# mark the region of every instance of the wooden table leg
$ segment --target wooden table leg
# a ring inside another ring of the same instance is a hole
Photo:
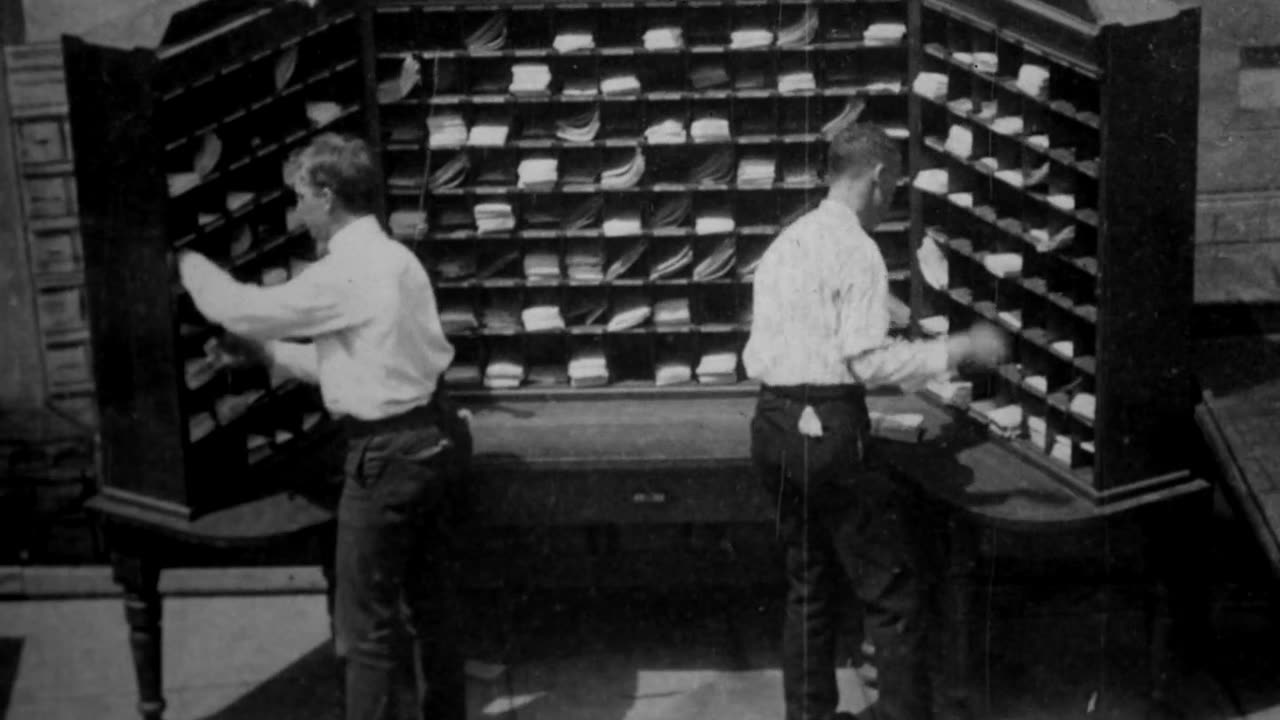
[[[166,704],[163,696],[162,673],[162,602],[158,586],[159,564],[140,555],[117,553],[113,558],[114,579],[123,588],[126,619],[130,628],[130,641],[139,694],[138,710],[143,720],[162,720]]]

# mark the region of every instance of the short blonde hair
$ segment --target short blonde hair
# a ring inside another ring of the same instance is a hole
[[[309,145],[293,153],[284,167],[284,179],[287,184],[300,177],[306,183],[317,189],[328,189],[346,212],[360,215],[373,213],[376,209],[380,182],[369,145],[360,138],[332,133],[326,133],[314,138]]]

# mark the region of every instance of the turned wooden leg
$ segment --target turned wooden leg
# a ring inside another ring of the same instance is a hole
[[[130,641],[139,692],[138,710],[143,720],[162,720],[165,705],[162,682],[162,655],[161,651],[162,633],[162,602],[158,587],[159,565],[140,556],[118,554],[113,557],[114,578],[124,592],[125,614],[130,630]]]

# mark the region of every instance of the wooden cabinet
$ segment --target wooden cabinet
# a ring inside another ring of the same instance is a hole
[[[284,455],[320,412],[313,392],[247,372],[200,375],[204,344],[215,334],[174,286],[173,251],[198,248],[246,280],[280,280],[310,252],[305,233],[289,228],[279,166],[290,151],[329,128],[362,133],[376,143],[386,179],[384,219],[393,234],[415,250],[433,277],[447,332],[459,351],[445,384],[477,404],[589,402],[606,418],[609,404],[750,397],[739,356],[749,330],[753,265],[778,231],[825,196],[824,147],[830,129],[853,117],[880,123],[899,141],[911,167],[886,222],[873,230],[905,312],[898,332],[922,335],[987,319],[1014,333],[1013,362],[972,379],[972,402],[955,417],[1037,476],[1051,477],[1096,508],[1143,502],[1190,481],[1177,451],[1193,402],[1187,366],[1192,269],[1198,13],[1169,5],[991,0],[606,0],[588,2],[334,1],[205,3],[131,26],[163,30],[147,48],[101,37],[65,41],[97,373],[108,453],[108,492],[187,516],[253,495],[260,458]],[[697,427],[695,416],[653,415],[652,427]],[[631,511],[638,497],[621,475],[608,483]],[[700,498],[673,469],[674,496]],[[583,439],[581,455],[610,455],[614,449]],[[533,431],[524,453],[539,456]]]
[[[1187,481],[1185,456],[1173,450],[1184,441],[1193,394],[1189,365],[1193,264],[1199,14],[1167,3],[1148,3],[1140,11],[1125,4],[925,0],[914,6],[912,122],[912,238],[920,258],[941,254],[946,274],[917,272],[915,318],[941,318],[954,330],[981,318],[1010,330],[1015,340],[1012,362],[974,380],[968,417],[988,425],[1018,457],[1042,466],[1100,506]]]
[[[372,134],[377,120],[366,96],[366,59],[371,49],[367,10],[359,3],[335,1],[315,3],[204,3],[173,13],[165,9],[189,3],[162,3],[91,36],[65,39],[64,47],[84,239],[104,446],[105,493],[122,501],[184,518],[265,493],[294,478],[274,463],[298,451],[326,425],[315,389],[270,379],[266,373],[221,368],[208,360],[206,346],[220,331],[205,321],[176,283],[174,252],[187,247],[207,254],[245,282],[278,282],[306,263],[313,247],[304,230],[292,228],[285,214],[292,202],[283,183],[282,167],[289,154],[320,133],[333,130]],[[71,316],[71,298],[55,297],[47,303],[59,318]]]

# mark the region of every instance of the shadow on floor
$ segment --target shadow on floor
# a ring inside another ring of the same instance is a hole
[[[7,714],[21,659],[24,642],[23,638],[11,637],[0,637],[0,718],[4,718]]]
[[[342,720],[342,696],[340,667],[329,642],[325,642],[316,647],[284,669],[219,711],[202,720]]]

